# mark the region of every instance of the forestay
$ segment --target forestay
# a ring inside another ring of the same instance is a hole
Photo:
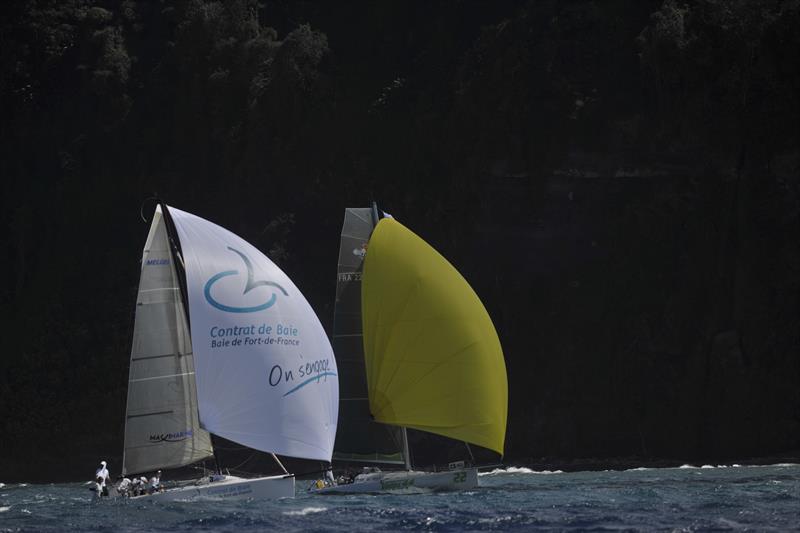
[[[253,449],[295,457],[330,461],[336,431],[338,407],[338,370],[329,341],[312,308],[291,280],[259,250],[228,230],[187,212],[169,208],[180,240],[185,267],[195,360],[200,422],[210,432]]]
[[[417,429],[476,444],[503,454],[507,412],[507,382],[504,358],[497,334],[487,312],[472,288],[449,262],[420,238],[393,219],[385,218],[380,221],[373,231],[365,261],[362,288],[362,304],[365,358],[371,412],[376,421]]]
[[[123,474],[147,472],[163,468],[184,466],[210,457],[213,453],[209,433],[199,428],[192,348],[175,265],[170,250],[164,218],[159,206],[155,213],[143,252],[130,364],[123,463]]]

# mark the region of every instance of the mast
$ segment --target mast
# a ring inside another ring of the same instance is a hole
[[[336,356],[337,364],[341,371],[339,415],[334,456],[334,460],[405,465],[402,449],[402,435],[398,426],[376,423],[370,412],[366,376],[361,308],[363,264],[370,237],[375,227],[374,214],[378,212],[370,201],[364,208],[345,208],[337,265],[337,274],[332,341]]]
[[[400,426],[402,446],[402,452],[405,468],[409,472],[412,468],[406,427]],[[373,227],[376,227],[381,217],[378,209],[377,204],[374,200],[372,203],[372,211]]]
[[[379,212],[377,206],[377,204],[374,200],[371,207],[372,211],[372,217],[373,227],[376,226],[380,219]]]
[[[402,441],[403,447],[403,454],[405,463],[405,467],[407,471],[412,470],[409,445],[408,443],[407,430],[405,427],[401,426]]]
[[[183,258],[182,250],[175,226],[167,205],[163,201],[159,201],[164,218],[167,236],[170,246],[170,251],[179,284],[179,290],[189,331],[191,332],[191,323],[189,311],[188,295],[188,291],[186,279],[185,264]],[[222,474],[222,469],[217,450],[213,445],[213,437],[212,439],[213,457],[217,474]]]
[[[130,360],[125,425],[125,441],[123,453],[123,473],[135,473],[164,468],[176,468],[197,462],[214,456],[210,436],[199,424],[195,384],[194,359],[189,331],[185,286],[181,283],[182,265],[178,265],[180,257],[179,243],[168,230],[168,212],[162,203],[156,210],[143,251]]]
[[[188,296],[185,268],[182,251],[176,229],[170,213],[167,206],[163,201],[159,201],[164,218],[167,236],[170,246],[170,252],[172,257],[179,283],[179,289],[189,330],[191,331],[191,323],[189,313]]]

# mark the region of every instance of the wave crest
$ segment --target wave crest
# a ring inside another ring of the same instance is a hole
[[[329,510],[324,507],[308,507],[298,510],[287,511],[282,514],[289,516],[305,516],[311,514],[323,512]]]
[[[491,471],[479,473],[479,476],[492,476],[505,475],[520,474],[543,475],[560,474],[565,473],[561,470],[556,470],[552,471],[548,470],[540,471],[536,471],[526,467],[518,467],[510,466],[506,468],[497,468]]]

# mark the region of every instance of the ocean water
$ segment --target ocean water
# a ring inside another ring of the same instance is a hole
[[[297,480],[297,498],[277,501],[216,501],[159,503],[152,501],[94,501],[85,484],[25,485],[0,483],[0,531],[231,531],[242,532],[270,530],[355,532],[360,531],[501,531],[619,529],[737,530],[800,530],[800,465],[781,464],[768,466],[691,467],[594,472],[540,472],[511,467],[480,475],[481,488],[466,492],[389,495],[313,496],[303,493],[311,481]]]

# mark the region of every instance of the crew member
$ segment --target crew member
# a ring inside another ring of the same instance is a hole
[[[161,491],[160,481],[161,471],[160,469],[150,480],[150,485],[149,489],[151,494]]]
[[[108,489],[106,484],[110,476],[107,466],[106,461],[101,461],[100,466],[96,471],[95,475],[95,479],[101,478],[103,480],[100,482],[101,492],[102,496],[108,496]]]
[[[121,476],[121,480],[117,486],[117,490],[120,495],[124,497],[127,497],[131,495],[132,483],[131,479]]]

